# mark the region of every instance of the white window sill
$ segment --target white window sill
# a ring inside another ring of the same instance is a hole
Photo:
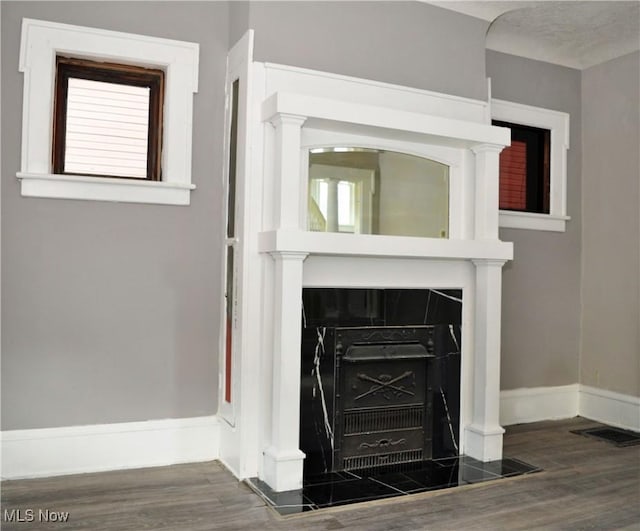
[[[155,204],[176,205],[190,205],[190,191],[195,189],[195,185],[182,183],[110,178],[87,176],[73,176],[67,175],[18,172],[16,176],[21,182],[21,196],[32,197],[57,198]]]
[[[500,210],[499,215],[499,226],[502,228],[509,228],[546,231],[559,232],[565,232],[566,228],[566,221],[570,220],[570,216],[562,216],[547,214],[543,214],[523,212],[519,212]]]

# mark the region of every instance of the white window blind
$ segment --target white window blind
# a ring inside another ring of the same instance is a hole
[[[147,174],[148,125],[150,88],[72,78],[70,78],[68,84],[64,171],[71,173],[137,178],[145,179]]]

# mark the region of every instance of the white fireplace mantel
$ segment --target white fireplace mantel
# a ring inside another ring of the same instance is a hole
[[[355,235],[348,234],[316,232],[297,230],[275,230],[259,233],[259,251],[263,253],[284,252],[300,252],[312,255],[353,257],[406,258],[415,258],[441,260],[476,260],[487,259],[510,260],[513,256],[512,244],[496,240],[463,240],[374,235]]]
[[[304,454],[299,448],[301,301],[303,287],[360,287],[457,288],[463,292],[460,434],[460,452],[487,461],[502,457],[502,429],[499,424],[501,280],[503,264],[514,256],[512,244],[498,240],[498,153],[511,141],[508,129],[490,126],[489,103],[338,75],[253,61],[251,31],[231,50],[227,86],[239,79],[237,168],[236,173],[236,232],[231,367],[221,358],[220,416],[224,421],[221,428],[221,460],[240,478],[257,476],[278,491],[301,488]],[[450,166],[449,239],[309,232],[306,228],[308,153],[311,147],[325,145],[375,147],[427,157]],[[231,386],[231,401],[225,401],[225,385]]]
[[[351,102],[337,99],[287,92],[276,92],[267,98],[262,105],[262,120],[272,122],[279,116],[285,115],[304,117],[307,127],[337,129],[346,125],[351,132],[370,133],[372,127],[374,136],[387,136],[392,138],[400,133],[405,140],[413,139],[425,143],[463,148],[471,148],[479,144],[494,144],[501,149],[510,142],[510,132],[506,129],[485,124],[385,107]]]

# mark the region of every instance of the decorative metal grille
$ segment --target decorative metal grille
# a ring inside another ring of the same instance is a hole
[[[422,449],[411,450],[381,454],[368,455],[364,456],[352,456],[343,458],[343,470],[354,470],[396,464],[406,463],[418,461],[422,461],[424,456]]]
[[[424,404],[417,404],[413,406],[403,407],[391,407],[371,409],[353,410],[345,411],[344,418],[345,422],[344,435],[349,435],[370,432],[418,428],[423,427],[424,417]]]

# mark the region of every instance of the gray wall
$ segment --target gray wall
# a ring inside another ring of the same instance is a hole
[[[582,292],[583,302],[580,383],[640,397],[640,188],[640,53],[636,52],[585,70],[582,77],[583,152],[583,175]]]
[[[2,2],[2,327],[2,430],[206,415],[216,413],[219,324],[222,185],[222,148],[224,72],[227,49],[251,26],[256,30],[256,59],[330,71],[477,98],[485,98],[484,51],[485,22],[420,3],[352,2],[305,3],[147,2]],[[196,95],[194,114],[193,180],[197,186],[190,208],[30,198],[21,198],[15,174],[19,167],[22,96],[22,75],[17,71],[21,17],[28,17],[200,42],[200,92]]]
[[[484,67],[484,47],[487,22],[419,2],[342,2],[250,2],[248,15],[245,8],[232,1],[233,25],[231,33],[234,43],[240,36],[241,21],[245,21],[255,32],[255,59],[331,72],[486,100],[487,91]]]
[[[249,27],[249,9],[250,3],[246,1],[229,1],[229,49],[245,34]]]
[[[501,229],[500,236],[502,240],[514,242],[514,260],[505,266],[503,278],[503,306],[501,388],[506,389],[572,384],[578,381],[580,294],[581,186],[581,140],[580,71],[487,50],[486,74],[492,79],[492,97],[570,113],[570,149],[568,153],[568,215],[572,218],[565,233],[558,233],[527,230]]]
[[[222,184],[221,169],[225,52],[249,26],[256,30],[256,59],[330,71],[477,98],[486,97],[484,50],[485,22],[420,3],[353,2],[303,3],[145,2],[2,2],[2,397],[2,430],[203,415],[216,412],[219,323]],[[197,187],[190,207],[180,207],[21,198],[15,174],[19,167],[22,94],[22,77],[18,70],[20,20],[23,16],[200,42],[200,91],[195,97],[193,164],[193,179]],[[502,385],[503,389],[569,384],[578,381],[580,295],[581,183],[581,77],[579,71],[487,51],[487,73],[493,80],[493,96],[571,113],[571,142],[568,191],[570,220],[566,233],[502,230],[501,239],[515,242],[515,260],[504,269]],[[592,301],[602,300],[600,284],[629,271],[637,275],[624,285],[637,292],[638,265],[632,247],[625,250],[625,264],[612,273],[606,260],[585,268],[585,326],[593,327],[603,309]],[[594,94],[610,73],[597,67],[585,73],[585,113],[598,124],[605,108]],[[606,364],[593,346],[602,386],[625,392],[637,391],[638,379],[605,374]],[[607,223],[612,232],[604,239],[590,238],[586,256],[611,253],[621,224]],[[600,173],[591,172],[584,206],[600,198]],[[621,312],[595,330],[620,332],[623,318],[634,319]],[[632,165],[615,160],[627,190],[633,189]],[[637,228],[637,158],[634,202],[630,223]],[[601,222],[594,212],[585,231]],[[584,332],[583,347],[597,333]],[[634,76],[617,66],[615,76]],[[598,139],[584,142],[586,152]],[[632,95],[624,93],[625,110]]]
[[[2,430],[206,415],[216,413],[220,285],[220,225],[224,73],[228,39],[228,4],[211,2],[95,2],[2,2],[2,363]],[[19,168],[22,107],[22,76],[18,71],[21,17],[28,17],[199,42],[201,46],[200,65],[200,90],[194,100],[193,181],[197,186],[190,207],[179,207],[49,199],[21,198],[16,172]]]

